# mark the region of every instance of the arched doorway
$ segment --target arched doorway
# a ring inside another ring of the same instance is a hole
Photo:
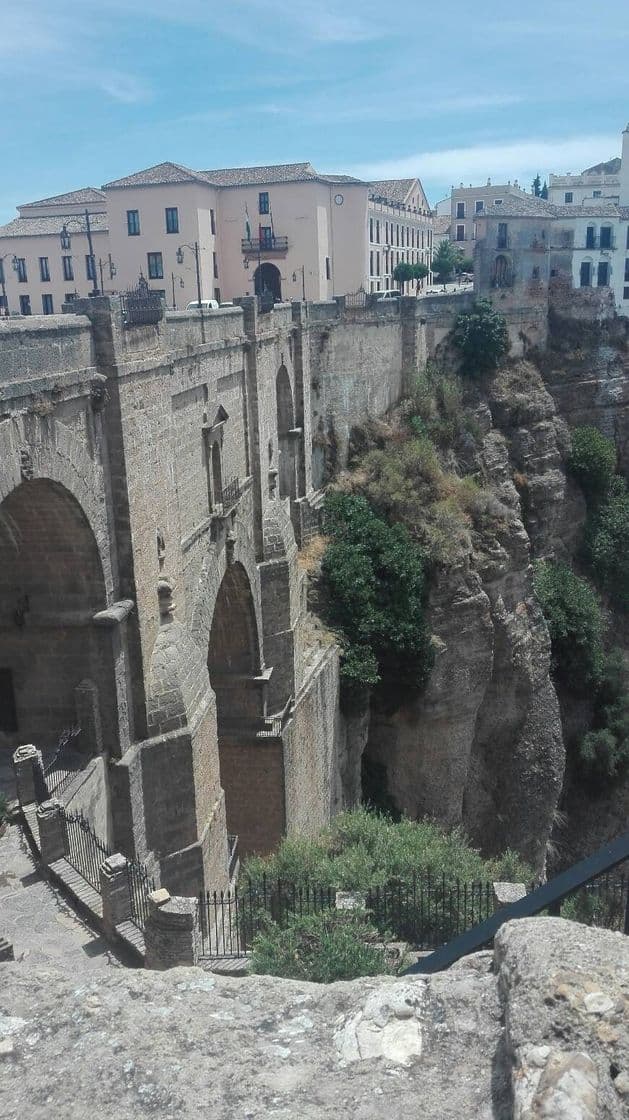
[[[505,256],[500,254],[495,258],[494,267],[493,286],[499,288],[507,287],[511,285],[511,269],[509,259]]]
[[[228,834],[238,836],[239,854],[268,853],[278,844],[285,828],[283,754],[282,743],[266,736],[264,691],[267,677],[261,672],[257,624],[251,588],[246,571],[241,564],[236,563],[227,568],[216,601],[209,640],[208,665],[210,681],[216,697],[218,739],[221,783],[225,796]]]
[[[276,407],[279,460],[279,493],[281,498],[288,497],[295,500],[296,494],[296,470],[295,447],[294,424],[294,411],[292,390],[287,368],[282,364],[278,372],[276,380]]]
[[[110,635],[93,624],[93,615],[107,606],[103,570],[94,534],[78,502],[63,486],[46,478],[22,482],[0,503],[0,743],[9,748],[28,741],[44,749],[55,746],[62,731],[77,725],[77,706],[88,682],[92,682],[97,728],[101,722],[105,744],[116,732],[116,705]],[[82,728],[81,748],[95,749],[94,726]]]
[[[281,275],[279,269],[273,263],[265,262],[257,267],[254,274],[254,289],[256,295],[262,295],[266,292],[270,292],[273,296],[276,302],[281,302]]]

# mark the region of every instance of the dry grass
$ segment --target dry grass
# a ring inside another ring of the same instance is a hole
[[[328,540],[325,536],[319,534],[311,538],[309,542],[298,551],[298,566],[309,574],[316,572],[320,565],[324,555],[327,546]]]

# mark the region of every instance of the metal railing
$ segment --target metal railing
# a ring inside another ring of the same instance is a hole
[[[163,312],[161,296],[156,292],[151,290],[145,278],[140,276],[137,286],[121,293],[121,304],[125,326],[149,325],[158,323],[163,318]]]
[[[271,236],[260,238],[245,238],[241,240],[241,249],[242,253],[254,255],[258,253],[263,253],[277,251],[284,252],[288,250],[288,236]]]
[[[83,759],[72,748],[81,733],[81,729],[77,727],[65,729],[60,735],[55,752],[51,759],[43,768],[43,777],[45,786],[44,795],[40,800],[44,800],[48,797],[59,796],[76,776],[82,768]]]
[[[64,855],[67,862],[100,894],[100,866],[114,851],[100,838],[82,812],[68,812],[61,809],[64,840]]]
[[[248,882],[243,886],[226,891],[200,893],[198,900],[198,907],[202,946],[201,955],[205,957],[225,956],[242,957],[251,950],[255,936],[270,919],[282,927],[292,915],[307,915],[333,909],[335,905],[335,892],[332,888],[300,886],[281,880],[272,880],[264,877],[258,882]]]
[[[241,496],[241,492],[240,481],[238,477],[234,477],[221,489],[221,500],[222,508],[224,513],[234,506]]]
[[[238,836],[230,834],[228,836],[228,874],[230,882],[233,880],[239,862],[238,851]]]
[[[148,894],[155,889],[154,879],[143,864],[133,860],[128,860],[126,869],[129,891],[131,915],[130,919],[135,926],[143,931],[145,927],[149,912]]]

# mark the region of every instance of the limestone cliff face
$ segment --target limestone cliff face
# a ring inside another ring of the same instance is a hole
[[[538,869],[542,869],[563,780],[565,761],[559,705],[550,676],[550,644],[546,625],[533,593],[531,558],[571,551],[575,520],[583,515],[577,499],[567,489],[562,460],[567,443],[567,432],[534,366],[522,363],[496,377],[485,391],[475,390],[471,402],[484,438],[464,468],[478,471],[497,501],[489,524],[471,531],[468,555],[459,567],[440,571],[433,582],[429,605],[430,622],[436,645],[436,663],[424,693],[391,715],[372,706],[366,744],[367,757],[386,768],[389,793],[399,808],[411,816],[433,815],[448,826],[461,824],[487,854],[513,846]]]

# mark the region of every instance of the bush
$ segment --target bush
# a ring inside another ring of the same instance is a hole
[[[579,483],[589,500],[597,500],[608,492],[616,467],[616,450],[613,442],[605,437],[595,427],[586,426],[576,428],[572,433],[572,447],[567,462],[568,468]]]
[[[629,493],[624,479],[616,476],[611,482],[606,496],[591,515],[586,528],[586,554],[597,582],[608,595],[615,606],[625,611],[629,609]]]
[[[576,761],[581,776],[594,788],[602,788],[622,778],[629,768],[629,696],[625,687],[625,670],[623,656],[620,650],[613,650],[605,660],[602,676],[597,695],[592,729],[578,742]]]
[[[452,341],[462,355],[462,371],[473,376],[495,370],[503,357],[508,353],[510,346],[505,317],[493,308],[489,300],[477,300],[471,312],[463,312],[457,317],[452,334]]]
[[[384,949],[367,943],[379,936],[368,922],[365,914],[332,910],[310,915],[292,915],[283,929],[271,921],[256,935],[253,942],[251,964],[253,972],[319,983],[329,983],[340,980],[350,980],[358,977],[390,974],[392,970],[386,961]]]
[[[534,580],[535,591],[548,625],[551,640],[554,672],[569,689],[577,691],[585,687],[598,685],[602,677],[603,663],[603,644],[604,619],[597,596],[585,579],[580,578],[565,565],[549,562],[541,562],[535,565]]]
[[[349,690],[377,684],[380,680],[402,687],[421,688],[432,666],[432,649],[423,606],[425,588],[424,569],[421,553],[402,525],[389,525],[376,515],[366,498],[337,492],[328,494],[325,506],[325,531],[331,538],[322,561],[322,574],[326,597],[327,621],[342,632],[344,648],[341,671],[343,680]]]

